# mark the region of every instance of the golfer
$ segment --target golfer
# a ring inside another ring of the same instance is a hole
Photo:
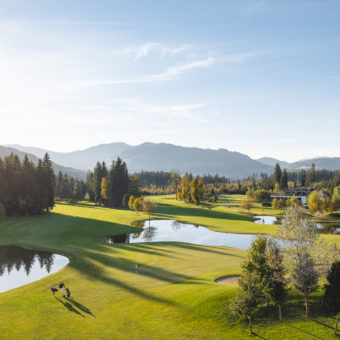
[[[60,295],[63,296],[63,289],[65,286],[63,282],[60,282],[59,287],[60,291]]]

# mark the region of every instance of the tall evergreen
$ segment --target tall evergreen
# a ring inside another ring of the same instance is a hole
[[[284,169],[281,176],[280,183],[280,188],[283,189],[287,189],[288,187],[288,175],[286,169]]]
[[[311,184],[315,182],[316,180],[316,168],[315,163],[312,163],[309,173],[309,183]]]
[[[47,211],[48,211],[54,207],[55,203],[54,195],[55,189],[55,175],[53,170],[52,163],[49,157],[48,153],[46,153],[43,160],[42,164],[43,176],[41,180],[42,182],[42,189],[44,193],[44,203],[43,208]]]
[[[99,161],[97,163],[93,173],[92,184],[92,188],[94,195],[94,199],[95,203],[101,205],[102,200],[101,195],[101,184],[103,176],[103,171],[102,166]]]
[[[280,186],[282,173],[279,163],[276,163],[273,177],[273,183],[274,187],[277,182]]]
[[[108,197],[109,205],[113,207],[121,207],[124,194],[129,193],[129,177],[127,168],[125,163],[118,156],[117,161],[113,162],[110,171],[108,175],[108,179],[107,183],[108,189],[107,195]]]

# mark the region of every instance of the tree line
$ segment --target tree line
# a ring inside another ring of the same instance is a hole
[[[55,201],[54,197],[55,183],[55,177],[49,155],[46,153],[43,160],[39,160],[36,166],[25,156],[22,163],[18,156],[12,153],[0,160],[0,218],[6,216],[16,216],[40,214],[44,211],[48,211],[54,207]]]
[[[87,192],[87,185],[84,180],[79,180],[62,173],[60,170],[56,178],[56,189],[55,191],[56,199],[60,200],[75,201],[79,201],[84,200]]]

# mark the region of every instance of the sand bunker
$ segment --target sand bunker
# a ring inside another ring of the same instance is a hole
[[[238,285],[238,281],[239,277],[238,275],[233,275],[235,276],[224,276],[215,280],[216,283],[224,284],[229,285]]]

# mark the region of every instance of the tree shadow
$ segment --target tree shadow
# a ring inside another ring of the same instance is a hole
[[[73,307],[73,305],[68,302],[65,302],[56,297],[56,301],[57,300],[64,305],[64,307],[68,309],[69,311],[74,313],[84,318],[84,316],[77,310]]]
[[[96,317],[90,310],[90,309],[83,305],[71,298],[68,298],[67,301],[72,304],[79,309],[85,313],[86,313],[94,317]]]
[[[217,254],[227,256],[231,256],[236,257],[243,258],[243,256],[235,254],[233,254],[229,252],[225,252],[219,251],[213,248],[215,246],[208,246],[204,247],[199,245],[187,243],[179,242],[172,242],[174,243],[169,243],[170,245],[175,247],[188,249],[193,250],[200,251]],[[244,255],[246,252],[246,250],[244,250]]]
[[[179,305],[166,298],[153,294],[146,288],[141,289],[132,281],[135,277],[130,277],[128,281],[114,277],[110,274],[109,267],[124,272],[134,273],[136,262],[132,259],[120,256],[119,251],[120,246],[126,251],[147,252],[156,252],[149,255],[156,256],[163,256],[157,253],[166,251],[160,247],[148,244],[140,245],[109,245],[102,242],[102,238],[107,235],[127,233],[139,231],[141,229],[127,225],[94,219],[58,213],[52,213],[48,215],[31,218],[29,223],[34,219],[35,228],[45,230],[34,240],[28,237],[29,233],[15,233],[15,244],[23,243],[37,249],[43,248],[70,257],[70,262],[68,266],[83,274],[91,280],[98,280],[115,286],[139,297],[167,305]],[[174,270],[140,263],[139,273],[135,276],[136,281],[140,275],[168,283],[177,283],[187,281],[195,276],[183,273],[176,273],[176,262],[173,266]],[[210,250],[206,247],[201,247],[196,245],[172,243],[170,253],[178,247],[199,251],[213,252],[223,255],[229,254],[216,250]],[[58,299],[68,310],[81,315],[70,302],[63,302]],[[20,229],[27,224],[27,220],[22,218],[23,223],[19,225]],[[61,239],[60,234],[64,234],[65,240]],[[176,257],[176,250],[172,255]],[[198,278],[195,282],[199,283]]]
[[[264,338],[264,337],[260,335],[255,332],[253,332],[250,334],[261,339],[267,340],[267,338]]]
[[[309,335],[315,338],[322,339],[323,339],[323,338],[307,331],[303,329],[297,327],[290,324],[287,324],[287,326],[295,329],[301,332]]]
[[[254,219],[252,217],[238,214],[207,209],[196,207],[187,207],[175,206],[168,204],[162,203],[158,203],[157,206],[156,213],[159,215],[170,215],[177,216],[175,215],[186,216],[190,216],[203,217],[234,220],[242,221],[253,222]]]
[[[334,327],[328,325],[317,320],[313,319],[310,320],[316,323],[332,330],[333,331],[334,331]],[[338,337],[340,337],[340,334],[332,334]]]

